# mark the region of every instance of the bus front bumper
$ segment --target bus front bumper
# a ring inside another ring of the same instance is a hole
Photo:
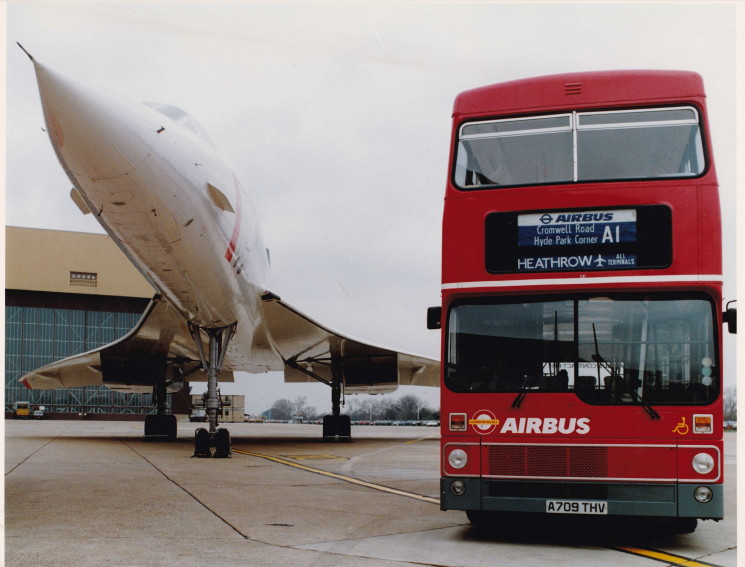
[[[614,483],[568,483],[529,481],[485,480],[478,478],[441,478],[441,510],[473,510],[540,513],[568,513],[643,516],[688,517],[704,519],[723,519],[723,486],[719,484],[663,484],[641,483],[628,484]],[[695,493],[700,486],[707,486],[713,496],[706,504],[696,500]]]

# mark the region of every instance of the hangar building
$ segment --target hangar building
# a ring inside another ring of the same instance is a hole
[[[15,401],[27,401],[34,405],[44,405],[47,413],[55,417],[139,418],[153,410],[150,395],[117,393],[103,386],[52,390],[28,390],[18,381],[24,374],[48,363],[110,343],[130,331],[135,325],[154,294],[154,290],[115,244],[108,235],[11,227],[6,227],[5,354],[5,409],[8,413]],[[190,399],[185,394],[182,408],[173,407],[173,413],[189,413]],[[169,396],[169,402],[181,406],[179,402]]]

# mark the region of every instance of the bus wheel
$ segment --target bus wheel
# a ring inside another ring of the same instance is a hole
[[[672,525],[675,533],[682,534],[688,534],[692,533],[696,530],[697,524],[697,518],[678,517],[672,519]]]
[[[473,526],[479,528],[495,528],[505,523],[504,520],[504,514],[499,512],[476,510],[467,510],[466,515]]]

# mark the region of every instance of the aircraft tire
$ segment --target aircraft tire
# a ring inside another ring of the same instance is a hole
[[[230,435],[228,429],[218,429],[214,437],[215,452],[213,456],[216,458],[226,458],[230,457],[232,452],[231,448]]]
[[[347,442],[351,441],[351,420],[349,415],[341,415],[337,418],[332,415],[326,415],[323,419],[323,438],[327,441],[334,441]]]
[[[146,439],[158,441],[175,441],[177,434],[177,421],[175,415],[147,415],[145,418],[144,433]]]
[[[177,420],[175,415],[169,415],[165,417],[165,433],[168,441],[175,441],[177,437]]]
[[[195,446],[194,457],[201,458],[208,458],[212,456],[209,432],[204,428],[200,428],[195,431]]]

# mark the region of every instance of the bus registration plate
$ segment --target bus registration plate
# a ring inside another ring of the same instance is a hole
[[[583,514],[604,515],[608,515],[608,503],[604,501],[567,500],[566,500],[546,500],[546,513],[575,514]]]

